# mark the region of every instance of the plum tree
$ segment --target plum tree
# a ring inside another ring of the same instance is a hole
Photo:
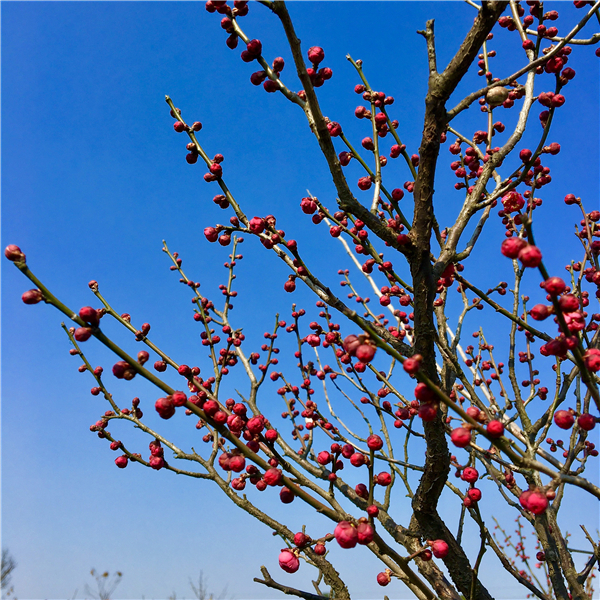
[[[369,85],[367,64],[348,56],[359,101],[350,125],[323,115],[317,92],[333,75],[322,46],[302,47],[285,2],[207,1],[205,10],[220,16],[229,49],[241,48],[241,61],[259,64],[249,81],[304,112],[336,194],[326,203],[311,194],[297,200],[297,214],[313,221],[315,234],[305,240],[278,228],[278,213],[259,216],[227,182],[223,155],[206,150],[200,121],[187,121],[170,96],[166,97],[176,134],[186,134],[187,163],[206,165],[205,181],[220,188],[212,200],[230,216],[226,224],[202,223],[205,239],[229,249],[222,303],[200,292],[200,284],[184,272],[182,257],[164,244],[163,250],[191,296],[207,363],[196,366],[177,362],[152,340],[150,323],[135,326],[129,314],[116,312],[94,280],[89,285],[99,304],[72,311],[29,269],[23,250],[11,243],[4,254],[36,287],[22,294],[24,304],[50,303],[74,322],[64,329],[85,371],[95,380],[90,394],[104,397],[111,407],[90,428],[118,454],[115,465],[123,470],[132,463],[214,482],[232,502],[283,538],[279,564],[287,574],[300,570],[301,559],[319,571],[314,594],[277,581],[263,566],[261,584],[310,600],[325,597],[319,586],[326,585],[332,598],[350,598],[352,593],[328,557],[332,543],[348,550],[363,546],[382,562],[382,572],[364,573],[382,586],[401,583],[418,599],[487,599],[499,594],[484,583],[484,570],[497,563],[531,595],[541,598],[588,598],[600,547],[582,523],[589,547],[584,565],[575,561],[558,512],[576,490],[600,499],[600,489],[585,469],[599,455],[589,437],[600,415],[598,314],[589,305],[600,298],[600,210],[588,210],[574,192],[563,199],[573,209],[578,253],[569,254],[562,278],[545,258],[545,247],[534,238],[545,226],[541,194],[552,194],[550,166],[562,147],[551,136],[553,121],[568,118],[569,85],[577,73],[568,63],[600,40],[600,34],[586,32],[598,15],[600,3],[577,1],[560,9],[573,26],[558,35],[559,13],[536,2],[469,2],[459,16],[475,20],[446,67],[440,68],[432,19],[421,30],[428,68],[421,141],[413,153],[401,142],[402,123],[394,118],[394,97]],[[278,317],[260,347],[242,332],[243,322],[231,314],[238,293],[233,289],[243,241],[257,241],[288,269],[288,279],[278,283],[293,296],[301,282],[316,298],[315,319],[304,325],[310,309],[293,305],[289,322]],[[111,376],[129,381],[142,376],[161,390],[153,405],[160,419],[193,417],[205,447],[198,452],[163,433],[156,415],[143,414],[138,396],[123,408],[101,366],[94,368],[82,346],[94,338],[118,355]],[[496,502],[502,502],[534,529],[540,577],[528,566],[524,542],[498,541],[490,524]],[[284,30],[296,73],[288,75],[283,57],[267,58],[267,49],[243,23],[250,9],[268,11]],[[263,497],[277,494],[283,504],[305,502],[320,518],[298,533],[264,509]],[[339,269],[345,300],[321,274],[330,237],[340,242],[355,270]],[[150,436],[149,451],[144,454],[109,433],[115,422],[128,423]],[[105,332],[111,319],[147,348],[134,355]],[[482,264],[489,270],[512,271],[511,283],[499,279],[491,289],[480,283]],[[519,66],[499,76],[491,66],[497,53],[510,54]],[[296,344],[290,364],[280,364],[281,333]],[[570,253],[568,225],[557,223],[553,239]],[[462,81],[476,71],[480,85],[456,98]],[[469,519],[480,533],[474,547],[462,532]],[[229,383],[234,373],[246,374],[246,390]],[[474,319],[479,326],[465,346],[465,326]],[[493,29],[508,29],[507,42],[496,44]],[[529,122],[535,130],[529,148],[522,142]],[[454,190],[440,188],[449,171],[455,178]],[[367,137],[354,143],[356,118]],[[304,250],[323,246],[322,262]],[[567,441],[550,438],[561,429],[570,433]],[[274,394],[279,396],[283,412],[272,411]],[[521,569],[511,558],[511,549],[527,565]],[[451,525],[447,510],[457,513],[458,527]],[[473,316],[486,307],[487,321]],[[505,241],[491,243],[498,230]]]

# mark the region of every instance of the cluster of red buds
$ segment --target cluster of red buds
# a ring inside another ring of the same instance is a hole
[[[477,420],[482,419],[482,423],[488,421],[485,430],[487,437],[494,439],[501,438],[504,434],[504,426],[502,422],[496,419],[487,420],[487,417],[476,407],[469,407],[475,409],[469,414],[469,410],[467,413]],[[473,425],[469,423],[465,423],[461,426],[453,429],[450,436],[452,442],[456,447],[463,448],[469,445],[472,440],[472,429],[474,429]],[[475,410],[479,411],[476,418],[474,415]]]
[[[510,237],[503,241],[501,248],[501,253],[505,256],[512,259],[516,259],[518,258],[524,267],[533,268],[538,267],[542,260],[542,256],[541,252],[537,246],[530,244],[524,239],[520,237]]]
[[[263,84],[263,87],[267,92],[272,93],[276,92],[279,88],[277,82],[268,78],[268,72],[263,70],[252,73],[250,79],[251,83],[256,86]],[[271,68],[274,74],[278,77],[283,70],[285,65],[284,59],[282,57],[278,57],[273,60]]]
[[[556,356],[564,358],[569,350],[574,349],[578,344],[577,334],[584,330],[594,330],[598,328],[595,323],[596,315],[592,315],[592,321],[586,325],[587,312],[583,309],[589,304],[589,293],[584,291],[579,295],[573,294],[562,278],[554,276],[547,279],[539,285],[547,292],[547,300],[552,302],[552,305],[538,304],[530,309],[529,314],[535,321],[543,321],[553,314],[557,315],[554,320],[560,328],[561,319],[570,334],[560,330],[558,336],[540,347],[540,353],[545,356]],[[584,358],[585,365],[590,370],[595,372],[600,370],[600,360],[598,356],[599,351],[593,348],[586,351]],[[514,241],[520,238],[509,238]]]
[[[393,96],[388,96],[383,92],[379,91],[367,90],[364,85],[360,84],[355,86],[354,91],[358,94],[362,94],[363,99],[379,109],[373,116],[372,111],[363,105],[359,105],[354,112],[355,116],[359,119],[366,119],[370,120],[374,118],[377,135],[381,138],[385,138],[390,130],[388,123],[388,117],[383,107],[392,105],[395,100]],[[406,147],[395,144],[390,150],[390,158],[397,158]],[[374,150],[373,140],[369,138],[365,138],[362,143],[363,147],[367,150]],[[391,121],[392,128],[397,129],[399,125],[398,120]]]
[[[572,428],[575,423],[576,412],[571,409],[567,410],[559,410],[554,413],[554,422],[560,429],[568,430]],[[590,431],[594,429],[598,419],[589,413],[582,413],[577,418],[577,424],[579,428],[585,431]]]
[[[375,527],[370,523],[366,517],[361,517],[356,524],[346,521],[339,522],[334,531],[335,539],[342,548],[347,549],[353,548],[358,544],[363,545],[367,545],[373,541],[375,533]]]
[[[313,87],[321,87],[325,81],[331,79],[333,73],[330,67],[324,67],[318,68],[323,61],[325,56],[323,48],[318,46],[314,46],[308,49],[308,59],[312,66],[307,69],[307,73],[312,83]]]
[[[199,132],[202,128],[202,123],[198,121],[194,122],[190,128],[182,119],[181,112],[178,108],[170,109],[170,115],[176,120],[173,127],[176,132],[179,133],[187,132],[189,134]],[[198,147],[194,141],[190,141],[186,146],[188,153],[186,156],[186,160],[188,164],[194,164],[197,162],[199,153],[198,151]]]
[[[288,573],[297,573],[300,564],[299,559],[300,552],[311,546],[316,554],[322,557],[326,552],[325,543],[334,538],[342,548],[347,549],[354,548],[358,545],[368,545],[375,539],[375,528],[368,518],[362,516],[355,523],[345,520],[341,521],[336,525],[333,535],[329,534],[317,540],[313,540],[303,532],[295,533],[293,540],[294,548],[288,548],[282,549],[279,555],[279,566]],[[447,558],[450,549],[446,541],[438,539],[436,540],[428,540],[426,545],[410,556],[408,560],[419,558],[424,561],[428,561],[435,557],[441,559]],[[386,586],[391,580],[392,571],[388,569],[377,575],[377,582],[382,586]],[[373,510],[378,510],[376,506],[372,506]]]
[[[366,119],[374,121],[377,136],[384,139],[390,131],[390,124],[384,107],[394,104],[394,96],[388,96],[383,92],[369,90],[362,84],[357,84],[354,89],[356,93],[361,94],[364,100],[370,103],[369,108],[360,104],[355,110],[354,114],[359,119]],[[374,180],[372,175],[359,178],[357,185],[363,191],[370,189]],[[389,152],[390,158],[396,158],[405,151],[406,145],[393,144]],[[375,152],[375,143],[371,137],[365,137],[360,143],[366,151]],[[352,157],[352,153],[342,152],[339,156],[340,164],[346,167]],[[401,200],[404,193],[399,187],[392,191],[392,198],[397,201]],[[379,151],[379,167],[386,167],[388,159],[383,153]],[[418,167],[419,161],[418,155],[413,155],[411,162],[414,167]],[[399,125],[398,120],[392,120],[391,125],[392,129],[397,129]],[[373,116],[371,106],[379,109]]]
[[[345,338],[343,344],[344,349],[349,356],[357,358],[360,363],[367,364],[373,360],[376,352],[376,345],[372,342],[367,334],[361,334],[358,336],[354,335],[350,335]]]
[[[467,508],[471,508],[475,504],[481,500],[482,496],[481,490],[475,486],[475,485],[479,478],[479,473],[476,468],[469,466],[463,467],[465,468],[460,467],[457,469],[456,476],[470,485],[463,499],[463,505]]]
[[[535,515],[543,514],[549,506],[549,501],[555,498],[556,494],[553,489],[549,489],[545,492],[538,489],[523,491],[519,497],[519,501],[522,507]]]
[[[430,561],[434,555],[437,558],[444,559],[450,553],[449,545],[443,540],[439,539],[437,540],[430,540],[426,542],[429,547],[430,548],[424,547],[418,550],[409,557],[408,560],[418,558],[423,561]],[[376,578],[377,582],[380,586],[386,586],[391,582],[392,572],[389,568],[384,571],[379,573]]]
[[[249,9],[247,0],[235,0],[233,9],[229,6],[225,0],[208,0],[205,5],[207,12],[212,13],[216,13],[224,15],[221,21],[221,28],[230,34],[226,41],[227,46],[231,49],[235,49],[238,44],[239,37],[235,30],[232,19],[248,15]],[[244,62],[250,62],[248,59]]]
[[[295,548],[286,548],[282,550],[279,556],[279,564],[282,569],[289,573],[295,573],[299,568],[299,558],[300,551],[312,546],[313,551],[319,556],[323,556],[326,552],[325,542],[329,541],[333,538],[333,534],[328,534],[320,539],[314,540],[303,532],[299,532],[294,535],[293,541]]]
[[[223,162],[224,158],[222,154],[216,154],[213,159],[209,167],[209,172],[204,175],[204,180],[207,182],[211,182],[221,178],[222,176],[222,168],[221,163]],[[226,197],[224,201],[219,198],[219,201],[214,203],[216,203],[223,207],[224,203],[227,202]]]

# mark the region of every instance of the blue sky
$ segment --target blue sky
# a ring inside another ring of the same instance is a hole
[[[209,15],[198,2],[2,2],[2,244],[17,243],[27,255],[32,270],[72,309],[95,303],[86,283],[93,278],[118,311],[129,312],[136,323],[151,322],[153,340],[180,362],[199,363],[205,361],[191,314],[188,292],[179,286],[160,247],[163,239],[182,255],[187,274],[203,283],[203,293],[219,298],[217,286],[224,281],[227,250],[207,243],[201,230],[231,216],[211,203],[217,184],[205,184],[201,164],[187,165],[184,135],[175,134],[164,97],[168,93],[189,121],[200,120],[204,126],[199,138],[209,154],[223,153],[226,182],[250,216],[274,213],[289,236],[298,240],[319,275],[337,285],[337,269],[351,266],[334,239],[319,245],[319,232],[297,208],[307,189],[333,208],[335,193],[301,109],[250,84],[249,76],[257,67],[241,62],[238,51],[227,49],[219,15]],[[115,455],[87,429],[107,408],[89,393],[91,377],[79,374],[57,312],[46,306],[25,307],[19,297],[30,285],[13,266],[2,261],[2,543],[16,556],[15,591],[20,599],[81,597],[91,568],[124,571],[118,598],[192,597],[187,580],[204,570],[210,589],[239,598],[273,598],[279,595],[251,581],[264,563],[279,580],[308,588],[312,574],[306,565],[296,576],[284,577],[276,564],[281,543],[262,526],[223,501],[221,492],[208,484],[134,466],[119,471],[113,464]],[[396,97],[391,114],[401,122],[400,134],[410,153],[418,151],[426,82],[424,40],[414,32],[435,17],[439,64],[446,64],[475,16],[473,9],[460,3],[378,2],[293,2],[289,8],[304,49],[321,44],[334,75],[318,92],[325,114],[342,123],[357,146],[369,129],[352,117],[358,98],[352,90],[358,80],[345,55],[361,58],[372,86]],[[598,205],[598,66],[591,48],[574,51],[570,65],[577,71],[551,137],[562,144],[562,154],[548,159],[554,181],[543,197],[546,204],[537,234],[548,262],[561,269],[575,242],[557,237],[558,225],[580,218],[561,201],[569,191],[583,198],[589,210]],[[310,309],[315,301],[300,285],[292,298],[282,290],[288,271],[270,254],[249,239],[243,245],[234,315],[257,347],[279,311],[288,321],[291,301]],[[265,8],[253,5],[242,25],[250,37],[262,39],[265,57],[284,56],[283,79],[299,90],[281,27]],[[381,596],[373,577],[379,569],[364,552],[347,552],[332,550],[357,599]],[[494,250],[472,258],[470,264],[484,290],[510,274],[497,250],[503,231],[496,219],[484,241]],[[138,378],[131,383],[109,379],[111,389],[123,407],[136,395],[153,423],[156,392]],[[453,189],[449,154],[444,147],[437,190],[440,222],[452,217],[461,198]],[[266,503],[294,529],[315,522],[313,515],[296,501],[290,514],[278,502]],[[503,29],[496,36],[498,74],[505,75],[520,63],[510,55],[510,35]],[[188,421],[172,419],[164,428],[192,445],[197,434]],[[112,365],[110,355],[91,341],[85,347],[93,364]],[[390,161],[392,188],[411,178],[402,163]],[[459,121],[468,132],[485,126],[474,108]],[[120,436],[145,453],[148,440],[123,428]],[[108,332],[134,352],[138,347],[114,325]],[[459,87],[456,97],[481,82],[472,72]],[[540,130],[534,113],[527,135],[533,140]],[[231,375],[231,390],[245,385],[242,374]],[[273,383],[266,405],[278,414]],[[502,585],[492,567],[486,576],[494,587]],[[362,175],[354,164],[348,170],[351,182]],[[581,498],[583,508],[593,513],[597,505]],[[505,587],[504,597],[517,597],[515,588]],[[405,597],[398,584],[390,597]]]

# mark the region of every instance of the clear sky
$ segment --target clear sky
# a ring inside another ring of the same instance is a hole
[[[130,312],[135,323],[151,322],[153,340],[181,363],[207,365],[190,309],[189,293],[179,285],[161,248],[161,239],[181,253],[188,276],[203,283],[203,293],[219,299],[218,284],[224,283],[227,250],[207,243],[201,230],[231,216],[211,203],[217,185],[203,182],[204,167],[185,163],[185,134],[175,134],[164,97],[168,93],[190,122],[198,120],[205,126],[198,137],[209,154],[223,153],[226,182],[250,216],[274,213],[289,236],[300,240],[317,273],[337,285],[337,270],[351,265],[334,239],[319,245],[316,227],[297,208],[307,189],[332,207],[336,196],[303,112],[278,94],[267,94],[249,83],[255,69],[226,47],[219,16],[206,13],[202,2],[2,2],[2,244],[17,243],[23,250],[33,271],[72,309],[96,303],[86,284],[92,278],[119,312]],[[273,539],[267,529],[234,507],[211,484],[131,465],[123,471],[114,467],[115,454],[88,429],[108,407],[88,393],[93,383],[88,374],[79,375],[57,312],[44,305],[25,307],[19,295],[31,287],[16,269],[2,260],[2,541],[19,563],[14,575],[15,592],[20,599],[82,597],[90,568],[125,573],[116,595],[122,598],[192,597],[187,579],[205,571],[210,589],[237,598],[274,598],[280,595],[252,582],[263,563],[278,580],[309,590],[312,571],[305,565],[296,576],[284,576],[276,563],[282,540]],[[356,74],[344,56],[361,58],[372,86],[396,97],[391,114],[400,121],[400,134],[411,155],[418,150],[426,85],[426,59],[423,39],[414,32],[434,17],[440,65],[446,64],[472,22],[475,10],[459,2],[292,2],[289,8],[304,49],[321,44],[334,77],[318,90],[324,113],[342,124],[357,145],[368,129],[354,118]],[[554,181],[543,197],[546,205],[538,235],[547,260],[561,269],[575,242],[556,238],[557,225],[578,218],[561,200],[567,192],[583,197],[589,210],[598,205],[598,66],[591,47],[574,51],[571,62],[578,75],[565,91],[567,100],[551,137],[562,145],[562,154],[548,160]],[[282,290],[288,271],[270,254],[249,239],[243,246],[234,316],[253,346],[262,344],[262,333],[272,327],[276,311],[288,320],[291,300],[312,309],[315,300],[300,286],[292,298]],[[279,21],[262,6],[253,5],[241,24],[250,37],[262,39],[265,57],[283,56],[287,64],[282,76],[292,89],[300,89]],[[382,596],[374,578],[380,568],[363,552],[334,549],[331,555],[358,599]],[[469,264],[484,290],[510,275],[497,250],[503,230],[496,219],[485,237],[493,251],[473,258]],[[142,381],[124,382],[106,378],[121,407],[138,395],[151,424],[159,422],[152,407],[158,393]],[[445,147],[435,201],[442,225],[448,224],[459,202]],[[266,506],[296,529],[316,521],[297,501],[289,508],[265,499]],[[509,34],[503,29],[496,37],[498,75],[508,74],[521,61],[510,56]],[[184,444],[199,444],[193,424],[182,417],[160,425]],[[518,595],[491,558],[484,579],[508,598]],[[146,455],[148,440],[134,432],[114,427],[114,432]],[[93,364],[112,365],[111,356],[92,341],[85,345]],[[469,134],[486,126],[476,107],[460,121]],[[271,382],[265,388],[265,411],[276,416],[281,410]],[[388,168],[400,187],[409,177],[404,164],[392,161]],[[114,326],[109,331],[133,353],[136,344]],[[230,376],[231,392],[247,389],[242,373]],[[481,83],[472,72],[455,97]],[[593,514],[598,504],[582,498],[579,509]],[[540,132],[534,110],[531,139]],[[350,181],[360,176],[356,164],[348,170]],[[406,597],[396,584],[389,596]]]

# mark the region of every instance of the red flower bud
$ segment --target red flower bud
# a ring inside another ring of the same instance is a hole
[[[263,476],[263,479],[267,485],[272,486],[276,486],[280,484],[282,480],[283,476],[281,470],[277,469],[273,467],[267,470]]]
[[[321,543],[317,543],[314,547],[314,551],[317,555],[322,556],[326,553],[326,549],[325,545]]]
[[[383,446],[383,441],[381,437],[375,434],[371,434],[367,439],[367,445],[370,449],[375,451],[380,450]]]
[[[564,292],[566,288],[566,285],[563,279],[559,277],[551,277],[543,282],[543,287],[547,293],[553,296],[558,296]]]
[[[497,438],[501,437],[504,433],[504,426],[500,421],[496,420],[491,420],[488,424],[486,428],[488,435],[493,438]]]
[[[376,347],[370,344],[360,344],[356,349],[355,354],[356,358],[361,362],[366,364],[372,361],[376,352]]]
[[[541,263],[542,257],[541,251],[535,245],[528,244],[520,250],[518,254],[518,257],[524,267],[535,268]]]
[[[123,456],[120,456],[115,459],[115,463],[117,467],[122,469],[126,467],[127,467],[128,461],[128,457],[125,455],[121,455]]]
[[[113,365],[112,370],[114,376],[119,379],[123,379],[130,380],[134,377],[136,373],[135,371],[127,361],[119,361]]]
[[[589,431],[595,428],[596,420],[591,414],[587,413],[583,413],[578,417],[577,422],[580,428],[586,431]]]
[[[338,159],[339,157],[340,164],[343,166],[347,166],[352,158],[353,155],[349,152],[340,152]]]
[[[400,155],[402,151],[402,147],[400,145],[394,144],[390,149],[390,157],[392,158],[396,158]]]
[[[25,255],[18,246],[12,244],[5,247],[5,257],[9,260],[13,262],[25,262]]]
[[[250,76],[250,80],[252,84],[256,86],[260,85],[264,82],[267,77],[267,73],[263,70],[255,72]]]
[[[600,371],[600,350],[596,349],[588,349],[583,356],[586,368],[594,372]]]
[[[281,502],[285,504],[290,504],[288,503],[294,502],[293,501],[295,497],[294,493],[290,489],[285,486],[283,486],[279,494]],[[260,480],[259,483],[261,483]]]
[[[471,467],[466,467],[463,471],[461,475],[461,479],[469,483],[473,483],[476,482],[479,476],[478,472],[475,468]]]
[[[522,493],[519,499],[522,506],[531,512],[536,515],[545,512],[548,506],[548,500],[545,494],[538,490],[533,491],[529,490]]]
[[[560,410],[554,413],[554,421],[556,425],[562,429],[569,430],[573,425],[575,420],[573,415],[570,411],[564,410]]]
[[[347,549],[355,547],[358,542],[358,534],[356,528],[352,524],[347,521],[341,521],[336,527],[334,531],[334,536],[341,547]]]
[[[529,312],[529,313],[534,320],[541,321],[545,320],[551,313],[551,307],[542,304],[538,304],[533,307]]]
[[[311,538],[303,532],[299,532],[294,535],[294,537],[293,542],[296,547],[302,548],[306,546],[311,542]]]
[[[435,540],[429,543],[433,554],[437,558],[445,558],[449,551],[449,546],[445,541],[441,540]]]
[[[314,65],[320,64],[324,59],[324,51],[321,47],[315,46],[308,49],[308,58],[310,62]]]
[[[436,418],[437,414],[437,410],[438,408],[437,404],[431,403],[425,403],[420,405],[418,412],[419,417],[424,421],[428,422],[432,421]]]
[[[397,201],[401,201],[404,196],[404,192],[403,190],[399,188],[395,188],[392,192],[392,198]]]
[[[424,403],[431,403],[437,401],[437,397],[434,392],[425,383],[419,382],[416,386],[414,392],[415,398]]]
[[[253,57],[257,57],[261,55],[262,51],[262,43],[258,39],[253,39],[248,42],[247,47],[247,52]]]
[[[323,451],[318,454],[317,458],[317,462],[321,465],[326,465],[331,461],[333,457],[330,453],[326,451]]]
[[[84,321],[89,324],[93,326],[97,326],[99,322],[99,315],[97,310],[89,306],[85,306],[80,309],[79,313],[79,317]]]
[[[342,132],[342,128],[340,124],[336,122],[331,122],[327,124],[327,126],[328,130],[331,137],[338,137]]]
[[[318,207],[315,201],[310,198],[303,198],[300,204],[302,211],[306,214],[311,214],[315,213]]]
[[[567,313],[575,311],[579,309],[580,307],[579,299],[572,294],[567,294],[562,296],[559,300],[559,304],[562,311]]]
[[[175,406],[172,397],[167,397],[163,398],[159,398],[155,403],[155,408],[161,418],[168,419],[172,417],[175,413]]]
[[[248,420],[247,425],[248,431],[254,435],[261,433],[264,427],[264,420],[261,416],[255,416]]]
[[[216,242],[218,238],[218,233],[214,227],[208,227],[204,229],[204,234],[206,238],[209,242]]]
[[[376,476],[376,480],[377,484],[383,486],[381,487],[386,487],[390,485],[392,480],[391,475],[391,474],[387,472],[383,472],[381,473],[380,473]]]
[[[373,525],[367,522],[359,522],[357,529],[358,544],[366,545],[372,542],[374,537],[375,531]]]
[[[240,455],[233,455],[229,461],[229,467],[231,471],[238,473],[245,469],[246,464],[244,456]]]
[[[412,358],[408,358],[404,360],[403,366],[404,370],[408,373],[412,375],[416,374],[419,370],[422,358],[420,355],[417,355]]]
[[[528,244],[524,239],[516,237],[511,237],[503,241],[501,248],[501,253],[505,256],[509,258],[514,259],[518,256],[520,251]]]
[[[159,470],[163,468],[165,464],[164,458],[161,456],[151,456],[148,461],[149,464],[151,468],[155,470]]]
[[[278,432],[274,429],[268,429],[265,433],[264,435],[266,440],[270,442],[273,442],[277,440],[278,436]]]
[[[267,79],[263,84],[263,88],[269,93],[273,93],[277,91],[279,88],[279,86],[276,81],[269,79]]]
[[[251,232],[257,235],[264,232],[265,228],[265,221],[261,218],[256,216],[249,220],[248,228]]]
[[[172,394],[172,399],[175,407],[180,407],[185,405],[187,401],[187,397],[185,393],[181,391],[177,391]]]
[[[289,573],[295,573],[299,568],[300,563],[298,557],[294,553],[294,552],[288,549],[281,550],[279,557],[279,564],[281,568],[285,571]]]
[[[80,342],[83,342],[88,340],[92,334],[92,330],[90,328],[84,327],[80,327],[75,330],[74,335],[75,339]]]
[[[507,213],[516,212],[523,208],[525,204],[525,201],[522,195],[513,190],[505,195],[502,199],[502,203],[504,208],[504,212]]]
[[[362,191],[366,191],[370,188],[372,184],[372,179],[368,176],[363,177],[359,178],[358,182],[358,186]]]
[[[366,457],[361,453],[360,452],[356,452],[351,455],[350,459],[350,463],[355,467],[359,467],[363,466],[366,462]]]
[[[189,366],[187,365],[183,364],[179,366],[177,370],[179,374],[185,377],[187,377],[191,375],[191,370]]]
[[[451,433],[451,440],[456,447],[462,448],[466,447],[470,443],[471,439],[471,432],[465,428],[459,427],[454,429]]]
[[[22,301],[26,304],[31,305],[39,303],[43,300],[43,295],[40,289],[32,289],[23,293],[22,297]]]
[[[522,163],[528,163],[530,160],[533,154],[531,150],[527,149],[522,149],[519,154],[520,159],[524,162]]]
[[[355,486],[355,491],[358,496],[364,499],[367,499],[369,494],[368,488],[364,484],[360,483]]]
[[[219,456],[218,461],[219,465],[222,469],[226,471],[230,471],[230,463],[232,456],[230,453],[224,453]]]
[[[473,502],[477,502],[481,499],[482,495],[481,491],[477,488],[472,488],[468,490],[467,494],[471,501]]]

